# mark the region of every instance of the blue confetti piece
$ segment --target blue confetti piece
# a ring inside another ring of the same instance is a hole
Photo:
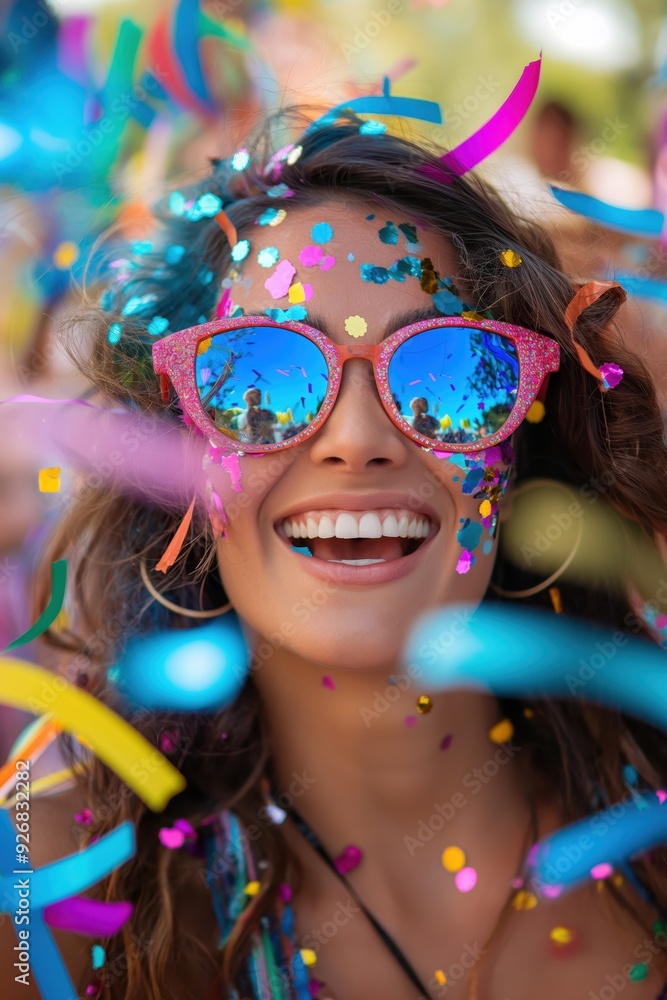
[[[355,256],[354,253],[348,253],[347,259],[351,262],[355,260]]]
[[[266,193],[270,197],[275,198],[288,197],[294,194],[287,184],[283,183],[280,183],[268,189]]]
[[[92,968],[97,971],[103,967],[106,961],[106,953],[104,948],[98,944],[92,945]]]
[[[368,264],[362,264],[360,267],[361,278],[365,281],[377,284],[384,284],[390,280],[390,275],[388,269],[380,266]]]
[[[177,244],[172,244],[165,249],[165,261],[169,264],[176,264],[182,259],[185,253],[185,247]]]
[[[365,217],[366,221],[370,221],[375,219],[375,214],[370,214]]]
[[[175,191],[177,192],[172,192],[169,198],[169,210],[172,215],[179,216],[183,215],[185,208],[186,200],[184,196],[181,192]]]
[[[151,253],[153,249],[153,244],[149,241],[137,241],[132,244],[132,252],[136,255],[145,255]]]
[[[266,312],[269,317],[278,322],[283,322],[294,321],[298,322],[304,320],[307,316],[307,309],[301,305],[295,305],[286,310],[278,308],[267,309]]]
[[[222,200],[217,196],[209,192],[204,194],[197,199],[197,204],[202,214],[207,217],[213,217],[217,215],[222,208]]]
[[[333,236],[333,229],[327,222],[321,222],[313,225],[311,232],[311,238],[315,243],[322,244],[329,242]]]
[[[422,275],[422,268],[420,259],[412,255],[407,255],[397,261],[395,266],[404,273],[409,276],[417,277],[421,279]]]
[[[488,539],[483,543],[482,550],[484,555],[490,554],[493,548],[493,540]]]
[[[482,525],[474,522],[470,522],[457,532],[457,542],[464,548],[471,551],[479,545],[481,539],[482,529]]]
[[[266,247],[259,251],[257,255],[257,260],[260,265],[265,268],[270,268],[279,261],[281,255],[277,247]]]
[[[399,233],[397,228],[391,221],[387,221],[385,226],[378,230],[379,239],[385,244],[390,245],[397,245],[399,240]]]
[[[279,209],[272,207],[270,207],[263,212],[257,220],[257,224],[264,226],[269,225],[275,220],[279,213]]]
[[[387,130],[387,125],[376,120],[370,120],[363,123],[360,128],[360,133],[364,135],[379,135],[385,133]]]
[[[438,311],[446,315],[461,315],[464,310],[464,305],[459,298],[447,289],[441,289],[433,295],[433,302]]]
[[[122,315],[134,315],[142,312],[147,307],[154,304],[157,300],[157,295],[153,293],[149,293],[142,296],[133,296],[127,301],[122,310]]]
[[[109,344],[116,344],[120,339],[122,331],[122,324],[117,322],[111,325],[108,332],[107,337]]]
[[[204,269],[199,274],[199,279],[202,284],[206,285],[210,283],[213,279],[214,275],[213,271]]]
[[[231,254],[232,258],[235,262],[239,262],[245,259],[248,255],[250,251],[250,243],[246,238],[236,243],[232,249]]]
[[[234,153],[230,160],[232,169],[239,172],[245,170],[250,162],[250,155],[247,149],[243,148]]]
[[[153,336],[159,336],[167,330],[169,325],[169,321],[167,318],[160,316],[154,316],[147,328],[149,334]]]

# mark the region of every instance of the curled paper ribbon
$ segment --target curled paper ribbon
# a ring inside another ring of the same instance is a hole
[[[613,293],[620,305],[626,300],[627,296],[625,291],[618,282],[591,281],[579,289],[566,308],[564,319],[570,333],[571,339],[581,365],[597,380],[602,393],[606,392],[612,386],[608,383],[605,370],[610,364],[609,362],[598,368],[593,362],[586,350],[574,338],[574,328],[578,319],[586,309],[606,294]],[[622,377],[622,369],[617,369]]]
[[[45,922],[51,927],[86,936],[107,938],[116,934],[133,914],[133,905],[127,902],[108,902],[89,899],[76,896],[46,906],[43,911]]]
[[[67,575],[67,560],[58,560],[51,565],[51,577],[52,585],[51,596],[47,606],[34,624],[24,633],[6,647],[6,652],[30,642],[46,631],[54,622],[62,609],[66,591]]]
[[[442,169],[426,165],[420,167],[420,172],[441,183],[451,183],[454,177],[459,177],[470,171],[502,145],[516,129],[525,116],[535,96],[539,84],[541,61],[541,54],[539,59],[532,62],[526,66],[519,80],[506,100],[498,110],[484,125],[466,140],[441,157]]]
[[[186,782],[182,775],[163,755],[117,714],[92,696],[46,670],[20,660],[0,657],[0,702],[36,713],[49,713],[62,728],[86,742],[94,753],[124,781],[153,811],[160,812],[172,797],[185,788]]]
[[[309,125],[305,132],[306,135],[314,131],[319,127],[332,123],[341,111],[350,110],[357,114],[368,114],[384,116],[404,117],[436,124],[442,124],[442,115],[440,107],[437,103],[425,100],[394,96],[390,92],[390,79],[386,76],[383,81],[383,94],[359,97],[335,106],[314,122]]]

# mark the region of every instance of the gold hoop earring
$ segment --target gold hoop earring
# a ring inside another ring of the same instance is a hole
[[[221,616],[232,610],[232,604],[230,602],[216,609],[212,609],[207,611],[181,608],[176,604],[170,601],[157,591],[148,576],[145,562],[142,558],[140,561],[140,574],[144,585],[153,599],[166,609],[178,615],[194,619],[209,619]]]
[[[515,599],[520,599],[533,596],[552,586],[569,567],[578,553],[583,535],[583,516],[578,523],[577,535],[572,549],[561,566],[544,581],[536,586],[516,591],[509,591],[492,582],[490,584],[490,589],[499,596]],[[567,486],[555,480],[543,478],[539,479],[532,479],[516,488],[513,494],[513,499],[537,487],[548,487],[558,489],[572,498],[572,494]]]

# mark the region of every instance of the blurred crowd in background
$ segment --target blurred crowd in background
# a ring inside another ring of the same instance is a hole
[[[550,194],[548,182],[580,191],[619,208],[667,210],[667,16],[663,0],[140,0],[0,0],[0,400],[23,394],[54,398],[85,398],[91,392],[59,346],[58,328],[80,303],[86,263],[99,255],[98,240],[149,239],[152,205],[163,192],[207,173],[210,157],[230,156],[251,135],[268,111],[304,103],[312,114],[364,94],[380,93],[387,76],[394,93],[438,101],[445,124],[418,128],[419,136],[447,147],[456,145],[489,118],[511,90],[524,65],[544,53],[539,95],[522,128],[481,168],[523,213],[539,218],[553,234],[569,274],[584,279],[632,275],[636,279],[622,318],[626,336],[651,363],[667,410],[667,263],[662,236],[640,236],[569,212]],[[53,489],[39,479],[33,455],[25,455],[18,441],[0,441],[0,651],[30,625],[32,572],[50,528],[72,493],[65,469]],[[0,707],[0,761],[27,720]],[[35,644],[21,648],[21,657],[44,662],[44,652]],[[44,453],[42,467],[55,464]]]

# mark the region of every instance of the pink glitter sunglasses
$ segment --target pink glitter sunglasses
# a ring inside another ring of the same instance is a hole
[[[492,320],[442,316],[417,322],[393,332],[379,344],[337,344],[319,330],[299,322],[278,322],[261,315],[217,320],[177,332],[153,344],[154,370],[161,378],[163,398],[168,403],[170,380],[189,418],[215,446],[240,453],[265,453],[300,444],[321,428],[335,404],[341,384],[343,365],[353,359],[371,361],[378,392],[387,415],[405,435],[422,447],[457,452],[473,452],[497,445],[517,429],[548,378],[559,366],[559,347],[553,340],[532,330]]]

